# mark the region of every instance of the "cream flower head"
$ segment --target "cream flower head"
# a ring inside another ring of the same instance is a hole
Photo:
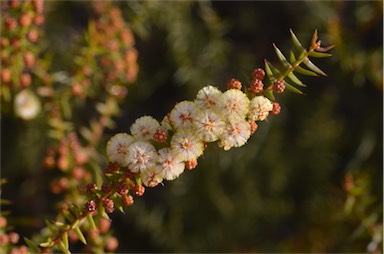
[[[246,114],[248,113],[249,107],[249,100],[246,94],[241,91],[237,89],[232,89],[228,90],[222,94],[221,107],[222,114],[225,115],[228,120],[234,120],[245,119]]]
[[[131,133],[136,140],[145,141],[153,139],[153,136],[158,128],[160,127],[160,125],[157,120],[150,116],[144,116],[139,118],[134,122],[130,128]]]
[[[163,181],[163,179],[160,172],[155,168],[153,167],[154,168],[150,168],[141,173],[141,179],[143,184],[148,187],[154,187],[156,186]]]
[[[253,120],[254,121],[262,121],[266,119],[269,114],[269,110],[270,112],[273,108],[273,105],[269,99],[263,96],[256,96],[251,100],[250,104],[249,115],[249,119]]]
[[[224,150],[228,150],[233,147],[239,147],[245,144],[250,137],[251,133],[251,127],[249,123],[245,120],[239,120],[237,121],[231,121],[227,122],[227,123],[222,134],[220,138],[219,145],[221,148],[222,146]]]
[[[204,148],[202,140],[198,139],[196,136],[196,134],[191,131],[177,131],[173,136],[171,140],[171,146],[172,152],[174,152],[178,159],[182,161],[185,161],[197,158],[203,153],[203,148]]]
[[[185,168],[185,164],[177,158],[172,150],[168,148],[163,148],[158,151],[159,154],[158,163],[155,168],[160,172],[160,174],[164,179],[169,180],[173,180],[179,176],[184,170]]]
[[[14,106],[15,114],[21,118],[25,120],[30,120],[36,117],[39,113],[41,109],[41,105],[39,100],[37,96],[30,90],[28,89],[24,89],[16,95],[14,102]]]
[[[215,111],[219,110],[219,108],[222,92],[217,88],[213,86],[209,85],[208,85],[199,90],[196,97],[195,102],[201,109],[210,109],[214,111]]]
[[[143,172],[148,169],[154,167],[157,161],[158,157],[157,151],[153,145],[147,142],[139,141],[131,144],[128,148],[128,154],[127,158],[129,170],[134,173]]]
[[[125,133],[119,133],[115,135],[107,142],[106,152],[108,157],[111,162],[117,162],[119,165],[124,167],[128,165],[128,147],[133,143],[134,139],[132,136]]]
[[[193,127],[193,123],[194,119],[198,112],[198,109],[195,103],[191,101],[183,101],[181,102],[176,104],[170,114],[170,118],[171,122],[175,129],[185,129]]]
[[[221,117],[209,110],[206,110],[201,112],[196,116],[195,123],[195,129],[201,140],[202,140],[206,142],[213,142],[217,140],[222,132],[224,128],[225,124]]]

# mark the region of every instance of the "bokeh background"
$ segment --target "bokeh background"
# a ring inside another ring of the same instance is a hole
[[[282,107],[281,114],[260,124],[257,131],[245,146],[225,152],[214,145],[208,147],[195,170],[185,172],[176,180],[146,191],[125,213],[115,212],[112,216],[113,233],[119,240],[118,252],[342,252],[382,252],[383,156],[383,1],[165,1],[119,1],[114,3],[119,7],[126,24],[133,32],[138,55],[139,72],[136,81],[129,86],[127,95],[122,104],[122,113],[115,118],[116,127],[104,131],[104,141],[96,147],[100,154],[100,168],[106,163],[104,151],[107,139],[118,132],[127,131],[135,119],[143,115],[151,115],[160,121],[180,100],[193,99],[199,89],[210,83],[224,90],[228,79],[237,78],[246,84],[254,67],[263,67],[264,59],[278,63],[271,43],[275,43],[285,53],[293,47],[288,29],[293,30],[304,45],[309,45],[312,34],[316,28],[324,45],[335,45],[331,58],[314,60],[329,77],[303,77],[302,81],[307,84],[303,96],[287,92],[276,97]],[[1,112],[1,176],[9,181],[3,187],[2,196],[13,203],[5,208],[12,211],[10,221],[21,234],[28,237],[38,233],[46,218],[52,218],[56,215],[55,205],[62,196],[50,194],[49,186],[53,172],[48,173],[41,167],[49,143],[44,118],[24,122],[9,112]],[[48,1],[45,7],[46,19],[43,26],[44,34],[41,39],[42,56],[49,54],[53,58],[51,69],[59,72],[71,63],[68,53],[88,29],[88,21],[94,14],[89,1]],[[74,127],[84,124],[90,104],[84,103],[80,116],[74,119]]]

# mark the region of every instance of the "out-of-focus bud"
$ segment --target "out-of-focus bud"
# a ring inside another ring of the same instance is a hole
[[[30,120],[36,117],[39,113],[41,109],[41,105],[39,100],[37,96],[30,90],[28,89],[24,89],[16,95],[14,103],[14,106],[15,114],[19,117],[25,120]]]

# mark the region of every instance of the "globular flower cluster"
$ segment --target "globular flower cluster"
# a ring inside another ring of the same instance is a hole
[[[1,48],[0,53],[1,63],[0,78],[2,86],[0,95],[2,102],[10,102],[13,95],[15,98],[13,107],[17,116],[25,120],[29,120],[35,118],[40,111],[41,107],[39,99],[30,88],[34,81],[36,74],[36,69],[39,64],[38,59],[39,50],[37,45],[41,32],[41,28],[45,19],[44,15],[43,0],[30,0],[26,1],[14,0],[9,0],[8,2],[2,1],[1,6],[1,29],[0,44]]]
[[[119,133],[113,136],[107,143],[106,152],[109,159],[112,163],[117,163],[121,169],[135,175],[135,179],[139,178],[146,187],[154,187],[164,180],[175,180],[186,169],[192,169],[196,167],[198,158],[202,155],[208,143],[215,142],[225,150],[243,146],[257,129],[257,121],[265,120],[274,107],[272,102],[261,94],[256,95],[241,91],[241,81],[231,79],[227,85],[228,89],[224,92],[211,85],[206,86],[199,90],[196,97],[193,101],[183,101],[176,104],[169,114],[160,122],[150,116],[144,116],[137,119],[130,128],[130,133]]]

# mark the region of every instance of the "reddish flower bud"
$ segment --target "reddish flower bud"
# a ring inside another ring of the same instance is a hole
[[[23,59],[25,67],[29,69],[33,68],[33,67],[35,64],[35,56],[32,52],[28,51],[23,54]]]
[[[164,143],[167,139],[167,133],[166,131],[162,129],[158,129],[158,131],[157,129],[154,135],[154,138],[156,141],[160,143]]]
[[[28,73],[22,73],[20,77],[20,82],[21,86],[25,88],[26,87],[30,86],[30,85],[32,81],[31,75]]]
[[[126,184],[122,182],[120,182],[117,187],[117,193],[121,195],[125,195],[128,194],[129,190]]]
[[[198,163],[196,158],[194,158],[194,159],[186,161],[185,163],[185,167],[189,170],[191,170],[197,167]]]
[[[90,213],[96,210],[97,206],[95,201],[93,200],[88,201],[85,205],[86,212],[87,210]]]
[[[262,81],[258,79],[255,79],[254,81],[253,79],[248,90],[250,91],[252,95],[255,95],[263,91],[263,89],[264,85]]]
[[[258,126],[256,122],[251,120],[248,120],[249,123],[251,127],[251,135],[257,130]]]
[[[108,218],[101,217],[98,224],[99,233],[103,234],[108,232],[110,228],[111,224],[111,220],[107,219]]]
[[[106,212],[109,213],[113,213],[114,211],[114,203],[112,199],[107,198],[103,200],[103,206]]]
[[[112,252],[116,250],[119,244],[119,243],[116,237],[109,237],[107,241],[106,240],[106,245],[105,247],[107,251],[111,251]]]
[[[132,196],[130,195],[124,195],[122,198],[122,204],[125,206],[131,206],[134,202],[134,200]]]
[[[242,85],[240,81],[236,79],[232,79],[234,78],[230,79],[227,83],[227,87],[228,91],[230,89],[236,89],[240,90],[242,87]]]
[[[285,88],[285,86],[284,81],[280,80],[276,80],[278,81],[275,81],[273,85],[273,89],[276,93],[280,93],[284,92]]]
[[[265,72],[264,70],[260,68],[256,68],[255,71],[254,69],[251,75],[254,80],[263,80],[265,76]]]
[[[270,110],[270,114],[274,115],[278,115],[280,113],[281,109],[281,107],[279,103],[277,102],[273,102],[272,105],[273,107],[271,112]]]
[[[133,189],[133,193],[137,196],[141,196],[143,195],[145,191],[145,187],[141,185],[135,185],[135,187]]]

